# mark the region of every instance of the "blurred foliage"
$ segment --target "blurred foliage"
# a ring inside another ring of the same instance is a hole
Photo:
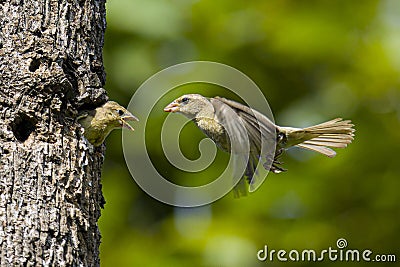
[[[349,249],[370,249],[375,253],[396,254],[400,261],[400,173],[399,169],[400,133],[400,2],[395,0],[335,1],[255,0],[251,1],[211,0],[109,0],[107,4],[108,22],[104,52],[104,60],[107,73],[107,89],[110,97],[125,105],[141,83],[160,70],[177,63],[195,60],[208,60],[228,64],[242,71],[255,81],[270,102],[278,125],[305,126],[339,116],[352,119],[357,129],[355,141],[347,149],[338,151],[338,157],[331,159],[305,151],[291,150],[284,157],[285,165],[290,171],[277,175],[270,174],[260,189],[245,198],[236,199],[230,194],[209,206],[193,209],[176,208],[157,202],[142,191],[131,178],[123,158],[120,132],[114,131],[107,140],[107,151],[103,174],[103,190],[107,203],[100,219],[100,228],[102,233],[101,260],[102,266],[250,266],[267,265],[257,261],[256,253],[266,245],[272,249],[314,249],[318,251],[331,247],[336,248],[336,239],[347,238]],[[180,141],[183,152],[190,158],[198,158],[197,140],[203,138],[202,133],[191,124],[184,129]],[[152,158],[158,168],[164,169],[178,181],[184,181],[186,175],[168,164],[159,150],[154,148]],[[154,127],[159,128],[166,116],[155,117]],[[227,155],[218,151],[222,166]],[[313,263],[299,262],[292,266],[309,266]],[[325,262],[323,266],[337,266],[342,263]],[[275,261],[268,265],[279,266],[285,264]],[[159,143],[159,137],[155,133],[153,142]],[[219,165],[210,172],[217,174]]]

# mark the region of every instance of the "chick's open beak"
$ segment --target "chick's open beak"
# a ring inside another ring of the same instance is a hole
[[[132,131],[134,131],[134,129],[131,125],[126,122],[129,121],[139,121],[138,118],[131,114],[131,113],[128,112],[126,113],[122,116],[121,117],[122,123],[122,127],[128,129]]]
[[[180,108],[180,105],[176,102],[174,101],[172,102],[164,108],[165,113],[166,112],[170,112],[175,113],[173,112],[178,112]]]

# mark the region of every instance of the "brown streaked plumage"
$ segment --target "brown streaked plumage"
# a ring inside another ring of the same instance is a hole
[[[352,142],[354,135],[353,125],[350,120],[344,120],[339,118],[313,126],[305,128],[282,127],[276,125],[264,115],[257,111],[237,102],[220,97],[207,98],[198,94],[187,94],[178,98],[165,107],[163,111],[170,112],[179,112],[195,122],[198,127],[224,151],[231,152],[231,142],[239,143],[243,140],[249,140],[250,153],[245,175],[249,183],[251,183],[258,161],[262,158],[266,159],[264,167],[275,173],[279,173],[286,170],[280,166],[281,164],[278,159],[287,148],[295,146],[306,149],[315,151],[330,157],[334,157],[337,153],[330,148],[343,148]],[[264,141],[267,145],[275,145],[275,153],[268,162],[269,156],[263,154],[265,150],[261,147]],[[243,190],[236,188],[237,194],[239,189],[243,195]],[[228,136],[227,131],[231,133],[230,140]]]
[[[103,106],[99,107],[94,110],[85,110],[80,113],[77,119],[79,123],[83,126],[85,131],[84,134],[86,138],[89,142],[95,146],[100,146],[112,130],[122,128],[126,128],[130,130],[134,131],[133,127],[126,122],[131,121],[138,121],[138,119],[127,110],[114,101],[107,101]]]

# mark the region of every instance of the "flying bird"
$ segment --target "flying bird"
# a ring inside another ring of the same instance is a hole
[[[85,110],[79,113],[77,120],[82,126],[84,129],[84,135],[91,144],[95,146],[100,146],[104,141],[111,131],[115,129],[126,128],[130,130],[134,131],[134,128],[128,124],[128,121],[138,121],[138,119],[127,110],[123,107],[117,103],[113,101],[107,101],[104,105],[97,108],[93,110]]]
[[[164,108],[165,112],[181,113],[193,121],[207,136],[213,140],[220,149],[227,152],[231,152],[231,147],[233,143],[236,147],[244,140],[248,140],[249,155],[245,175],[248,182],[251,186],[258,162],[261,158],[265,158],[264,168],[275,173],[286,171],[281,165],[279,159],[283,152],[287,149],[294,146],[318,152],[329,157],[334,157],[337,153],[331,148],[344,148],[354,140],[354,131],[353,125],[350,120],[344,120],[340,117],[317,125],[304,128],[284,127],[274,124],[268,117],[249,107],[234,101],[221,97],[207,98],[198,94],[187,94],[176,99]],[[263,155],[263,143],[269,145],[276,145],[273,156]],[[245,195],[243,179],[241,180],[235,188],[235,196]],[[233,149],[231,153],[236,153]],[[243,146],[239,145],[239,149]]]

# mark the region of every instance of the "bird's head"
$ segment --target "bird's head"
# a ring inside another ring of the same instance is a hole
[[[108,124],[113,128],[126,128],[133,131],[134,129],[130,124],[129,126],[128,121],[139,121],[136,117],[123,107],[117,103],[113,101],[109,101],[101,107],[103,112],[105,113],[105,117],[107,121],[107,125]]]
[[[200,116],[198,115],[207,116],[208,111],[213,112],[213,107],[209,100],[205,97],[201,95],[197,94],[186,94],[176,99],[164,108],[164,112],[173,112],[173,113],[177,112],[182,114],[191,119]]]

